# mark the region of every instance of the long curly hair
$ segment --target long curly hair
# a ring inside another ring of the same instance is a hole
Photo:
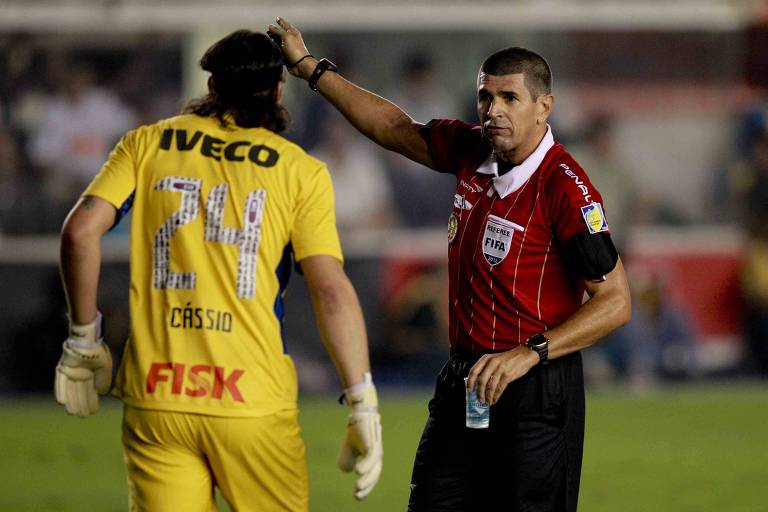
[[[200,62],[201,69],[211,73],[208,94],[189,102],[184,108],[183,113],[217,118],[223,126],[228,125],[231,118],[236,125],[244,128],[263,127],[277,133],[286,130],[290,123],[290,117],[287,110],[278,103],[276,92],[279,83],[284,80],[284,73],[282,56],[279,48],[267,35],[247,30],[238,30],[218,41],[206,51]]]

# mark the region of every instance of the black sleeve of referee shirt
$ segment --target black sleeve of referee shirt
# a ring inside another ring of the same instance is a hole
[[[564,245],[565,256],[564,261],[569,273],[575,277],[595,281],[602,280],[604,276],[614,269],[618,260],[618,253],[608,232],[602,232],[591,234],[587,231],[576,234],[567,240]]]

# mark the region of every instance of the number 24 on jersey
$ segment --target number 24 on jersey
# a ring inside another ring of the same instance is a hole
[[[226,195],[229,187],[226,183],[215,186],[209,193],[205,215],[205,241],[235,245],[239,248],[237,282],[237,294],[239,298],[250,299],[255,297],[257,255],[260,242],[263,212],[266,199],[266,190],[258,189],[249,193],[246,199],[245,204],[242,229],[222,226]],[[155,184],[154,190],[176,192],[182,195],[180,208],[173,213],[160,227],[155,233],[153,248],[153,287],[160,289],[170,288],[183,289],[194,289],[196,284],[196,272],[170,272],[170,242],[175,233],[183,226],[193,221],[200,213],[202,180],[198,178],[167,176]]]

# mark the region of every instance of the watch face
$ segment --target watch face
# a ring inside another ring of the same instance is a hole
[[[536,352],[539,356],[539,364],[546,365],[548,361],[548,344],[549,340],[545,335],[541,334],[537,334],[532,336],[527,340],[526,345],[529,349]]]
[[[540,334],[535,335],[530,337],[526,343],[529,348],[533,348],[541,345],[545,345],[548,341],[544,335]]]

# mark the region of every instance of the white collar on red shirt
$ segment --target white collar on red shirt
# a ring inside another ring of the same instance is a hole
[[[545,156],[554,143],[551,127],[547,124],[547,132],[536,149],[520,164],[514,167],[502,176],[498,176],[498,165],[495,153],[491,154],[482,165],[478,168],[476,172],[489,175],[494,175],[493,182],[493,187],[502,199],[521,188],[524,184],[540,166]]]

